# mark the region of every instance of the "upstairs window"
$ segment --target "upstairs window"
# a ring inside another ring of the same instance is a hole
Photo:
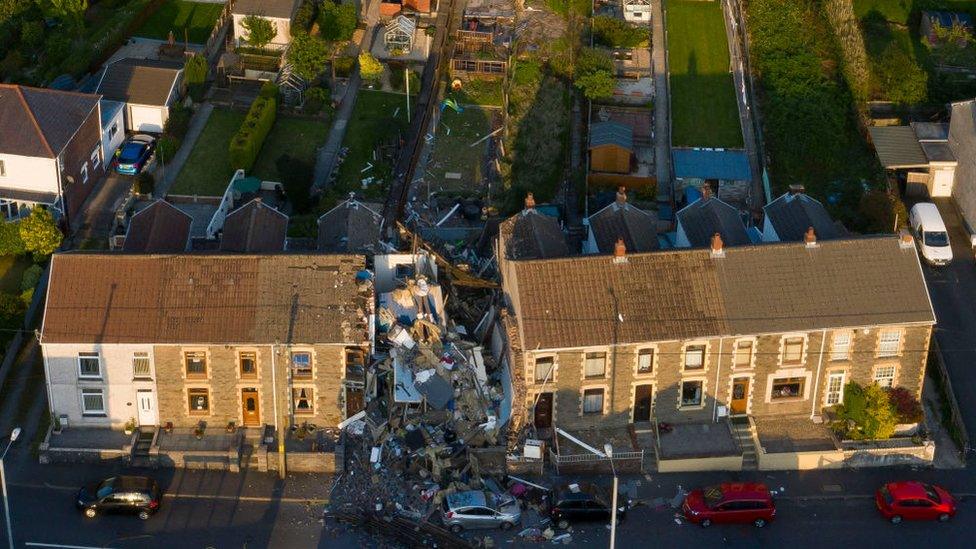
[[[201,351],[195,352],[187,352],[184,354],[185,362],[186,376],[189,378],[199,378],[206,377],[207,373],[206,353]]]
[[[606,353],[600,352],[595,352],[593,353],[586,353],[585,358],[584,374],[586,378],[601,378],[606,376]]]
[[[896,356],[900,353],[901,337],[901,330],[895,329],[891,329],[887,330],[881,330],[879,334],[878,357],[891,357]]]
[[[84,378],[100,378],[100,362],[98,353],[88,352],[83,352],[78,354],[79,373],[79,377]]]
[[[653,371],[654,349],[647,348],[638,350],[637,365],[637,369],[638,373],[643,374],[651,373]]]
[[[753,348],[753,341],[749,340],[743,340],[736,343],[734,359],[734,368],[750,368],[752,364]]]
[[[783,344],[783,357],[782,362],[788,364],[797,364],[802,362],[805,341],[803,337],[798,336],[785,338]]]
[[[241,352],[239,356],[240,372],[241,378],[257,378],[256,357],[256,353],[252,352]]]
[[[852,336],[851,332],[847,331],[834,333],[833,340],[832,339],[830,360],[835,361],[850,360],[850,351]]]
[[[307,352],[295,352],[291,354],[291,362],[293,379],[312,379],[312,366],[311,353]]]
[[[685,350],[684,370],[699,370],[704,368],[704,361],[706,349],[706,346],[702,344],[688,346]]]
[[[554,379],[554,374],[553,370],[554,366],[554,357],[540,357],[535,360],[535,379],[536,383],[552,382]]]
[[[137,352],[133,354],[132,364],[133,366],[133,377],[137,379],[149,379],[151,376],[151,367],[149,354],[145,352]]]

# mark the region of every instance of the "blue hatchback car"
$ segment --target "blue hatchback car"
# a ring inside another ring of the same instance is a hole
[[[152,156],[156,145],[156,140],[152,136],[141,134],[137,134],[127,139],[117,150],[114,157],[113,164],[114,169],[117,173],[125,175],[136,175],[141,172],[148,163]]]

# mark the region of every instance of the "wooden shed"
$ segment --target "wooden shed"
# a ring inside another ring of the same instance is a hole
[[[590,127],[590,139],[589,148],[592,172],[604,172],[626,174],[630,173],[634,150],[633,137],[633,130],[628,126],[611,121],[593,123]]]

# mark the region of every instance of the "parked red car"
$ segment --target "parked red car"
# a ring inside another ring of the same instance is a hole
[[[760,483],[724,483],[722,484],[694,490],[687,495],[682,507],[685,518],[689,521],[706,527],[714,523],[751,523],[761,528],[774,519],[776,513],[773,498],[767,487]]]
[[[879,511],[884,518],[896,524],[904,520],[938,520],[944,522],[955,516],[957,507],[955,498],[943,488],[938,486],[915,481],[906,481],[889,483],[879,488],[876,494],[876,505]]]

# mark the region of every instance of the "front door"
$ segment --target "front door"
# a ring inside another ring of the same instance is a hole
[[[746,414],[748,409],[750,378],[736,378],[733,382],[731,403],[731,414]]]
[[[541,393],[538,398],[535,409],[534,424],[536,428],[550,428],[552,417],[553,395],[552,393]]]
[[[639,385],[635,387],[635,392],[633,410],[633,420],[635,423],[640,422],[649,422],[651,417],[652,393],[652,385]]]
[[[346,404],[346,419],[365,409],[364,398],[364,389],[350,386],[345,386]]]
[[[138,391],[137,395],[138,415],[139,425],[143,426],[158,425],[158,419],[156,411],[154,395],[152,391]]]
[[[260,425],[260,417],[259,398],[257,390],[253,389],[242,389],[243,426],[256,426]]]

